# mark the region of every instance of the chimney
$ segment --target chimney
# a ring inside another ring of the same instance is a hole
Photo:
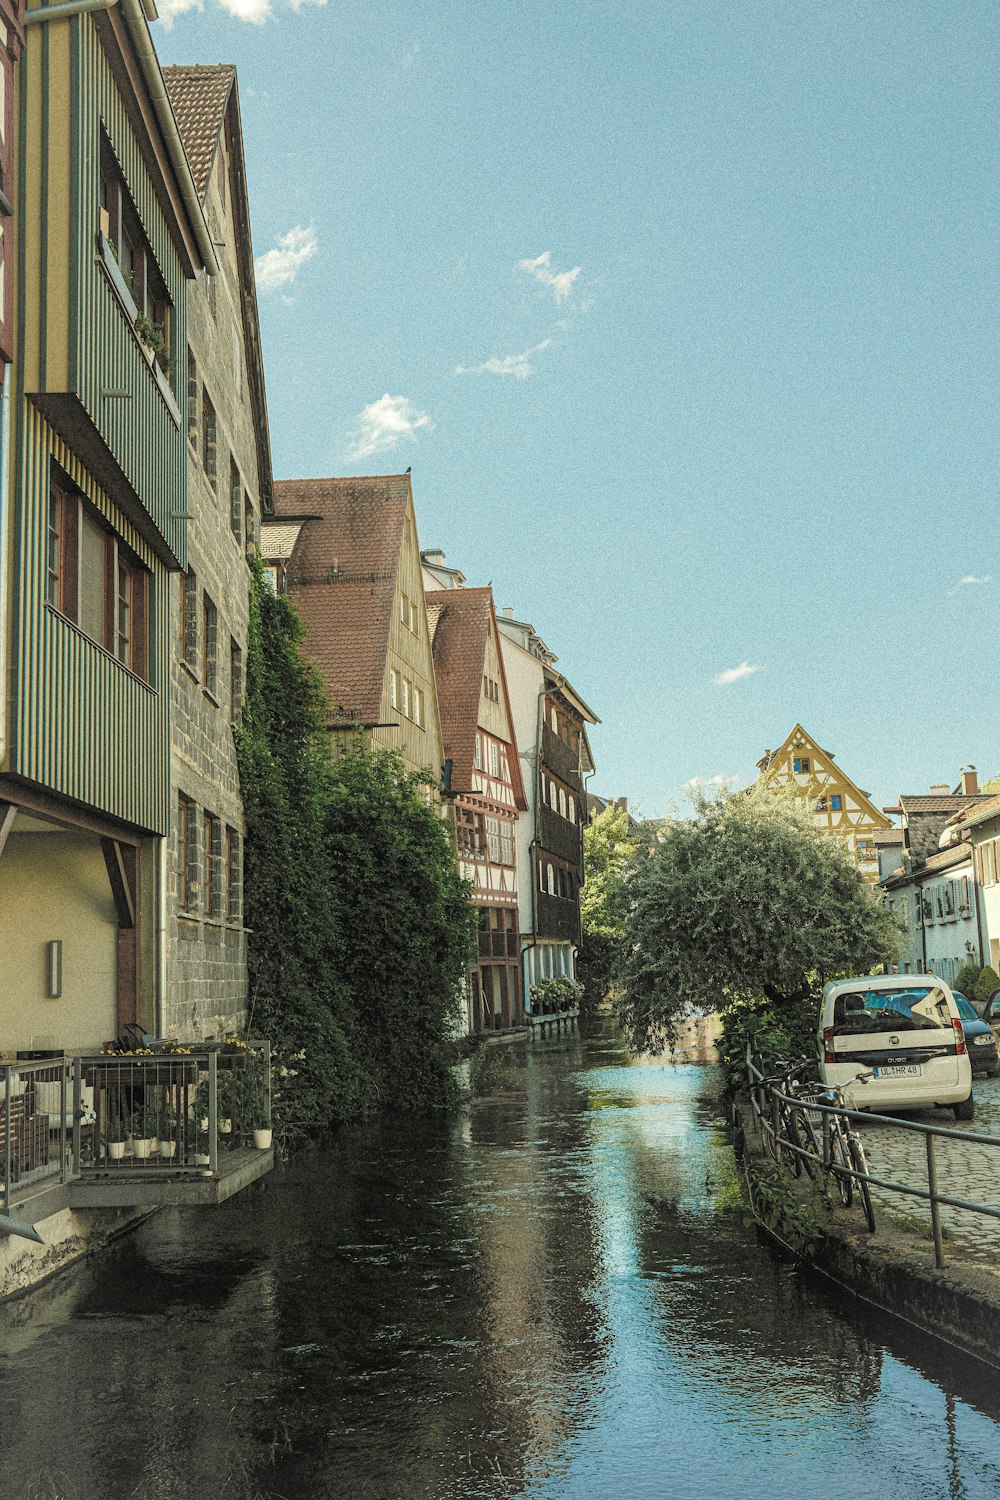
[[[628,798],[623,796],[616,799],[616,803],[615,804],[618,809],[627,815],[628,813]]]
[[[933,784],[929,790],[931,796],[947,796],[951,794],[951,790],[949,784]]]
[[[421,552],[421,560],[430,567],[443,567],[445,564],[445,553],[439,549],[426,549]]]
[[[505,619],[514,619],[514,612],[513,607],[507,606],[503,607],[502,614]]]
[[[961,772],[961,794],[964,796],[974,796],[979,794],[978,774],[975,768],[972,767]]]

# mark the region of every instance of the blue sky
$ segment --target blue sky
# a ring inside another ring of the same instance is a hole
[[[442,3],[288,4],[286,0],[176,0],[153,29],[162,62],[236,62],[239,73],[260,299],[276,476],[412,471],[420,537],[535,625],[602,722],[592,733],[600,792],[627,795],[651,817],[680,801],[691,778],[753,777],[755,761],[799,720],[880,803],[958,776],[961,765],[1000,770],[992,660],[1000,571],[994,551],[998,446],[996,87],[1000,10],[994,3],[711,3]]]

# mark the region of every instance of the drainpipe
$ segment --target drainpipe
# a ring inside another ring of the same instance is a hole
[[[26,12],[25,19],[26,26],[61,19],[83,13],[111,9],[119,0],[64,0],[64,3],[40,7]]]
[[[156,960],[157,972],[156,991],[154,1007],[154,1034],[159,1037],[166,1036],[165,1017],[167,967],[167,915],[168,837],[163,835],[159,841],[157,864]]]
[[[11,517],[10,512],[10,394],[11,364],[4,361],[2,393],[0,397],[0,766],[4,762],[7,749],[7,717],[8,703],[7,658],[8,578]]]

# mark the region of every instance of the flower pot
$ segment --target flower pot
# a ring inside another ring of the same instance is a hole
[[[150,1156],[155,1143],[152,1139],[146,1138],[136,1138],[133,1143],[135,1156],[139,1159],[145,1159]]]
[[[160,1157],[165,1158],[170,1158],[174,1157],[176,1150],[176,1141],[172,1140],[165,1140],[161,1139],[158,1143],[158,1149]]]
[[[232,1131],[232,1122],[231,1118],[225,1118],[219,1122],[219,1129],[220,1133],[229,1135]]]
[[[260,1149],[267,1149],[271,1147],[272,1141],[272,1128],[255,1128],[253,1132],[253,1139],[255,1148]]]
[[[108,1155],[111,1160],[120,1160],[124,1158],[126,1142],[122,1141],[112,1141],[108,1143]]]
[[[194,1158],[194,1162],[196,1166],[204,1166],[206,1167],[210,1165],[210,1156],[206,1153],[195,1153]]]

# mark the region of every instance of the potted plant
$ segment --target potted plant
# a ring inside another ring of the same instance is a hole
[[[158,1152],[161,1158],[173,1158],[176,1152],[176,1140],[173,1136],[176,1122],[176,1112],[170,1104],[164,1103],[158,1111],[157,1124]]]
[[[156,1121],[155,1114],[140,1107],[133,1112],[131,1119],[132,1138],[134,1155],[139,1159],[147,1159],[152,1153],[155,1143]]]
[[[116,1113],[108,1120],[106,1135],[107,1151],[108,1157],[112,1160],[120,1160],[124,1157],[126,1146],[126,1130],[121,1116]]]
[[[257,1117],[257,1121],[253,1128],[253,1140],[255,1148],[263,1150],[271,1147],[272,1141],[272,1121],[262,1114]]]
[[[201,1117],[196,1104],[195,1112],[190,1122],[191,1138],[194,1163],[198,1166],[206,1166],[210,1164],[208,1122],[207,1117]]]

